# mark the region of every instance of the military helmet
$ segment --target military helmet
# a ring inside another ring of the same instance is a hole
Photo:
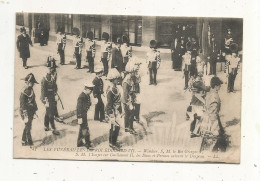
[[[118,78],[122,77],[121,76],[117,69],[115,68],[114,68],[110,69],[110,71],[108,73],[107,78],[108,80],[112,80]]]
[[[109,38],[109,34],[107,32],[103,32],[102,35],[102,40],[108,40]]]
[[[127,36],[125,35],[123,35],[122,38],[122,42],[124,43],[128,43],[128,41],[129,41]]]
[[[150,43],[150,48],[157,48],[157,44],[156,40],[151,40]]]
[[[87,38],[91,39],[92,41],[94,37],[94,33],[92,31],[88,31],[90,32],[87,32]]]
[[[34,74],[31,73],[27,75],[24,79],[25,81],[29,83],[30,82],[38,84],[38,83],[35,78]]]
[[[93,80],[89,79],[88,78],[84,84],[85,87],[89,88],[93,88],[94,87]]]
[[[101,66],[96,66],[94,71],[95,73],[99,73],[103,71],[103,67]]]
[[[80,31],[79,28],[74,27],[72,30],[73,34],[77,35],[78,37],[80,35]]]

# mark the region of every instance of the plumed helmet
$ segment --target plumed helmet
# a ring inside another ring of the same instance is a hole
[[[230,46],[230,51],[233,53],[237,53],[238,49],[238,44],[234,43],[233,42]]]
[[[127,36],[125,35],[123,35],[122,38],[122,42],[124,43],[128,43],[128,41],[129,41]]]
[[[131,61],[130,63],[130,61],[126,64],[125,71],[131,73],[129,72],[133,72],[137,71],[137,67],[134,62]]]
[[[103,32],[102,35],[102,40],[108,40],[109,38],[109,34],[107,32]]]
[[[114,68],[110,69],[110,71],[108,73],[107,78],[108,80],[112,80],[118,78],[122,77],[121,76],[117,69],[115,68]]]
[[[216,86],[223,84],[223,80],[222,82],[218,77],[212,77],[211,79],[210,86],[213,88]]]
[[[92,40],[93,40],[94,37],[94,33],[91,31],[90,30],[87,34],[87,38],[88,38]]]
[[[35,78],[34,74],[31,73],[27,75],[24,79],[26,82],[30,82],[38,84],[38,83]]]
[[[88,78],[84,84],[85,87],[89,88],[93,88],[94,87],[93,80],[89,79]]]
[[[157,44],[156,40],[151,40],[150,43],[150,48],[157,48]]]

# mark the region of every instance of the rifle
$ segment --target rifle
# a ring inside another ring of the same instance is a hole
[[[64,107],[61,99],[58,93],[56,93],[61,104],[63,111],[64,109]]]

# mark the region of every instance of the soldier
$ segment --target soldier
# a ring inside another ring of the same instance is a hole
[[[59,36],[57,36],[57,43],[56,41],[57,45],[57,54],[61,55],[60,56],[60,65],[64,65],[65,63],[65,55],[64,53],[66,45],[66,34],[63,32],[59,32]]]
[[[94,36],[93,32],[91,31],[87,33],[87,38],[85,43],[86,49],[86,59],[88,60],[89,66],[89,71],[87,72],[94,73],[94,66],[95,50],[96,52],[95,45],[95,41],[93,40]]]
[[[120,125],[118,122],[118,120],[122,118],[121,96],[120,92],[118,88],[118,84],[120,84],[121,75],[120,74],[115,68],[112,68],[109,72],[107,76],[107,78],[112,84],[107,93],[107,98],[106,113],[109,120],[111,124],[111,126],[109,134],[109,146],[114,149],[118,150],[120,147],[120,146],[117,142],[118,134],[119,136]]]
[[[94,85],[93,86],[92,81],[88,80],[84,85],[85,86],[83,91],[79,96],[77,100],[77,114],[78,124],[80,125],[78,137],[77,142],[77,147],[81,147],[84,146],[88,148],[86,149],[92,149],[92,144],[90,140],[90,136],[87,118],[87,113],[91,105],[91,103],[90,94],[92,93]]]
[[[93,88],[93,93],[94,97],[98,99],[98,102],[95,107],[94,120],[97,120],[101,122],[106,122],[105,117],[104,108],[104,104],[102,98],[102,96],[104,92],[104,84],[102,78],[101,78],[103,74],[103,70],[102,68],[98,68],[95,70],[96,76],[93,81],[94,89]]]
[[[233,43],[234,39],[233,41],[233,36],[231,30],[231,28],[227,28],[227,34],[226,32],[224,41],[225,45],[224,44],[225,48],[225,51],[226,53],[229,52],[230,48],[230,45]]]
[[[123,90],[123,94],[122,101],[125,114],[124,121],[125,119],[125,132],[130,132],[130,134],[136,134],[136,132],[133,127],[133,124],[135,113],[134,107],[135,103],[136,93],[140,90],[136,90],[136,77],[137,67],[131,62],[129,62],[126,66],[126,71],[127,73],[124,79],[122,84]]]
[[[107,76],[108,72],[108,63],[110,59],[111,54],[112,44],[108,42],[109,36],[109,34],[105,32],[103,32],[102,36],[102,40],[103,40],[101,44],[101,62],[103,63],[104,71],[104,75]]]
[[[57,114],[57,104],[58,98],[57,93],[58,87],[57,89],[56,78],[55,73],[56,69],[56,65],[51,61],[51,65],[49,67],[49,72],[45,75],[47,76],[43,77],[41,84],[41,100],[44,105],[46,109],[46,111],[44,121],[45,131],[49,131],[49,124],[51,124],[51,128],[53,129],[52,133],[56,135],[58,135],[60,134],[58,130],[57,132],[55,125],[54,118]]]
[[[22,141],[22,146],[26,146],[28,145],[32,146],[33,144],[31,133],[32,122],[35,114],[38,109],[35,99],[35,95],[34,92],[33,87],[35,83],[38,84],[33,74],[31,73],[25,77],[25,81],[26,85],[22,90],[20,96],[20,114],[24,123],[25,123],[25,127],[23,132]]]
[[[122,38],[122,42],[123,44],[121,46],[121,50],[123,58],[123,72],[125,69],[125,67],[129,60],[132,56],[132,48],[133,47],[129,46],[129,41],[127,37],[128,36],[123,35]]]
[[[27,63],[27,59],[30,58],[30,54],[29,43],[32,47],[33,45],[31,39],[27,33],[26,35],[26,30],[23,26],[22,28],[20,28],[21,35],[18,36],[17,41],[17,48],[20,54],[20,58],[22,58],[23,63],[23,67],[26,69],[28,69]]]
[[[151,40],[150,43],[150,49],[147,54],[147,62],[150,75],[150,81],[149,85],[153,84],[156,85],[157,85],[157,81],[156,77],[157,73],[157,69],[159,69],[161,61],[160,54],[160,53],[157,49],[157,42],[155,40]]]
[[[171,68],[175,70],[176,68],[176,63],[179,57],[179,54],[177,50],[178,40],[179,39],[174,37],[172,42],[171,43],[171,47],[170,45],[171,51],[172,66],[173,67]]]
[[[40,45],[40,46],[44,46],[46,44],[47,46],[46,38],[46,34],[43,29],[42,29],[38,37]]]
[[[82,54],[83,40],[79,35],[79,33],[78,31],[74,38],[73,42],[74,50],[74,55],[73,55],[76,59],[76,65],[75,69],[81,69],[81,58]]]
[[[209,75],[216,75],[216,65],[218,58],[219,60],[219,55],[216,48],[215,37],[215,35],[214,34],[210,35],[212,36],[211,39],[211,46],[209,48],[209,53],[210,53],[208,57],[209,62],[210,66],[210,70]]]
[[[229,54],[226,55],[226,72],[228,75],[228,93],[230,92],[234,92],[234,84],[237,73],[239,67],[240,59],[237,54],[238,52],[238,45],[234,43],[233,42],[230,46],[231,55]]]
[[[120,74],[123,70],[124,72],[123,62],[123,58],[121,50],[121,46],[122,42],[120,38],[117,38],[116,42],[115,43],[115,47],[112,48],[112,53],[111,68],[116,68],[119,72]]]
[[[184,71],[185,85],[184,89],[185,91],[188,87],[188,84],[190,76],[191,66],[191,44],[188,43],[186,46],[187,51],[182,57],[183,60],[182,65],[182,70]]]

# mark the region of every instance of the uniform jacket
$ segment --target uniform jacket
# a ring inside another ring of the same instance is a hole
[[[74,54],[81,54],[82,52],[83,43],[83,39],[80,37],[75,37],[73,41],[74,50]]]
[[[45,77],[44,76],[41,82],[41,100],[45,105],[46,98],[47,98],[49,102],[55,102],[55,96],[57,92],[57,90],[56,77],[52,74],[48,73]]]
[[[17,48],[20,53],[20,58],[30,58],[30,55],[29,44],[32,45],[32,42],[28,34],[27,33],[25,38],[23,35],[19,35],[17,39]]]
[[[108,91],[107,95],[107,99],[106,112],[108,115],[115,114],[117,112],[122,113],[121,102],[121,95],[118,89],[117,89],[113,87],[111,87]]]
[[[100,49],[101,53],[101,58],[109,59],[111,54],[112,44],[108,42],[102,41],[101,46],[101,51]]]
[[[93,81],[94,86],[95,84],[93,91],[94,98],[95,97],[97,97],[97,95],[100,95],[104,93],[103,88],[104,88],[104,84],[102,78],[95,77]]]
[[[115,47],[113,48],[112,49],[112,57],[111,68],[117,68],[119,72],[122,72],[123,70],[123,58],[122,54],[121,49],[119,49]]]
[[[90,96],[86,94],[83,91],[79,96],[77,100],[77,118],[81,118],[86,119],[87,117],[87,112],[91,105],[91,101]]]
[[[58,51],[63,50],[65,49],[66,43],[66,37],[61,35],[60,34],[57,38],[57,41],[56,41],[58,48],[57,47]]]
[[[122,85],[123,87],[123,92],[122,103],[128,103],[129,101],[134,102],[137,93],[140,93],[139,80],[137,77],[131,77],[131,75],[129,74],[127,74],[123,81]]]
[[[155,50],[150,49],[147,54],[147,58],[148,68],[157,68],[157,70],[160,66],[161,60],[160,56],[160,52],[158,50],[154,49]]]
[[[191,53],[190,52],[186,52],[182,57],[183,58],[182,69],[184,70],[186,66],[190,66],[191,64]]]
[[[209,119],[213,121],[218,119],[218,117],[221,105],[221,101],[219,97],[218,92],[214,91],[216,90],[211,89],[210,92],[207,93],[205,103],[206,110],[209,117]]]
[[[85,43],[86,51],[87,58],[95,57],[96,48],[95,47],[95,41],[91,40],[87,38]]]
[[[26,87],[22,89],[20,96],[20,112],[22,116],[24,111],[28,112],[27,113],[29,112],[33,114],[34,113],[38,110],[38,108],[35,100],[35,96],[34,92],[32,88],[30,88]]]
[[[232,71],[232,69],[237,69],[239,65],[240,59],[239,57],[231,55],[226,55],[226,70],[227,68],[226,72],[231,73]]]

